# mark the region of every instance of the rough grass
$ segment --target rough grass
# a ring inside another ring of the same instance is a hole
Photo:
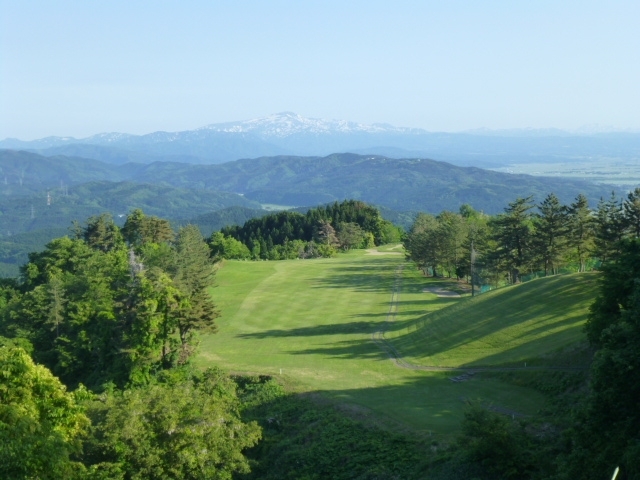
[[[382,328],[386,321],[396,267],[405,263],[402,255],[369,255],[361,250],[333,258],[301,261],[255,262],[227,261],[217,273],[217,287],[211,291],[221,313],[218,334],[203,337],[198,361],[201,366],[216,364],[233,372],[275,375],[296,392],[320,392],[325,397],[351,406],[376,423],[383,422],[441,437],[456,433],[466,405],[470,400],[530,415],[544,404],[544,396],[530,388],[517,386],[480,374],[465,382],[455,383],[448,380],[453,373],[415,371],[398,368],[372,341],[371,334]],[[439,298],[421,291],[432,282],[423,278],[407,264],[396,321],[389,325],[387,336],[413,359],[421,361],[432,358],[436,351],[445,360],[462,364],[472,363],[476,358],[464,349],[465,341],[457,328],[438,327],[439,343],[431,344],[428,357],[420,354],[431,316],[444,314],[443,307],[461,308],[470,301],[466,299]],[[525,346],[533,339],[556,339],[544,352],[550,352],[563,341],[536,332],[536,328],[549,328],[555,321],[551,318],[536,323],[535,300],[531,300],[529,320],[528,330],[519,330],[520,343]],[[470,328],[472,322],[482,320],[477,316],[466,321],[466,334],[470,340],[497,334],[498,330],[489,326]],[[496,292],[472,301],[488,305],[500,296]],[[506,308],[518,302],[528,302],[523,294],[519,300],[497,305],[496,309]],[[506,351],[518,347],[518,336],[513,336]],[[494,345],[489,355],[501,355],[499,345]],[[581,334],[577,333],[562,338],[571,342]],[[489,357],[477,355],[477,360],[485,360]],[[496,311],[496,320],[503,316]],[[582,321],[576,317],[571,324]]]

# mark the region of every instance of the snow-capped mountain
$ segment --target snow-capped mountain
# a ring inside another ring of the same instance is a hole
[[[385,124],[364,124],[343,120],[328,120],[304,117],[291,112],[284,112],[250,120],[212,124],[197,129],[177,132],[155,132],[144,135],[134,135],[123,133],[102,133],[81,139],[69,137],[49,137],[29,142],[12,139],[0,140],[0,148],[28,150],[48,156],[61,155],[90,158],[111,163],[149,163],[160,161],[207,164],[221,163],[240,159],[281,155],[320,156],[343,152],[383,155],[394,158],[429,158],[447,161],[462,166],[496,167],[521,162],[555,162],[565,156],[570,162],[578,158],[599,156],[621,158],[640,158],[640,134],[619,132],[587,135],[551,130],[476,131],[460,133],[434,133],[419,129],[397,127]]]
[[[426,131],[418,129],[400,128],[385,124],[364,124],[343,120],[330,120],[314,118],[307,118],[292,112],[282,112],[264,117],[244,121],[212,124],[198,129],[229,133],[252,133],[264,138],[274,137],[282,138],[298,134],[312,134],[316,135],[327,134],[338,134],[361,133],[377,134],[384,133],[414,134],[427,133]]]

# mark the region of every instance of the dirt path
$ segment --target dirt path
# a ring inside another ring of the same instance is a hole
[[[390,324],[395,321],[398,310],[398,303],[402,287],[402,273],[404,268],[404,264],[397,267],[395,271],[395,275],[389,307],[385,320],[381,325],[379,330],[372,333],[372,339],[376,344],[398,367],[412,370],[433,371],[450,371],[454,372],[461,371],[467,372],[471,374],[484,371],[520,371],[524,370],[535,371],[581,371],[587,369],[578,367],[555,367],[551,366],[511,367],[453,367],[431,366],[423,366],[414,364],[404,359],[391,343],[386,340],[384,336]],[[458,295],[454,292],[446,291]]]

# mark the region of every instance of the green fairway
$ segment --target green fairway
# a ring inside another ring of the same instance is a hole
[[[466,402],[475,401],[524,414],[535,413],[545,401],[542,395],[532,390],[503,383],[499,380],[478,374],[469,381],[454,383],[448,378],[460,373],[419,371],[400,368],[372,341],[372,333],[387,327],[386,336],[415,361],[423,363],[433,357],[433,353],[420,354],[431,316],[444,315],[443,307],[461,308],[471,300],[465,298],[440,298],[422,291],[432,280],[425,279],[405,261],[399,249],[386,248],[384,252],[353,252],[329,259],[258,262],[226,261],[217,274],[218,286],[212,292],[221,313],[218,334],[203,337],[198,363],[202,366],[216,364],[233,372],[265,374],[279,376],[289,385],[301,392],[318,392],[377,418],[394,420],[407,427],[438,435],[449,434],[457,430]],[[439,334],[453,338],[442,337],[437,346],[424,345],[426,351],[438,350],[440,358],[465,364],[470,363],[468,352],[454,353],[465,345],[455,327],[448,331],[441,326]],[[399,265],[405,265],[396,320],[387,324],[395,272]],[[528,329],[519,333],[525,346],[529,335],[536,339],[535,328],[546,328],[547,323],[537,323],[532,312]],[[575,334],[559,338],[547,351],[581,335]],[[488,303],[497,292],[470,301]],[[494,346],[489,355],[496,355],[500,352]],[[467,329],[478,316],[467,323]],[[512,347],[519,342],[514,337]]]

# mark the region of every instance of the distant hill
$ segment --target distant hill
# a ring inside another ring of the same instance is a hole
[[[93,160],[84,160],[73,157],[46,157],[26,152],[0,151],[0,181],[0,194],[29,195],[47,188],[54,188],[61,183],[72,185],[91,180],[113,180],[177,187],[195,192],[199,190],[226,192],[244,195],[245,199],[222,206],[240,205],[252,207],[246,201],[295,206],[317,205],[347,199],[356,199],[397,211],[421,211],[437,213],[443,210],[457,210],[464,202],[488,213],[498,213],[511,201],[520,196],[533,195],[537,202],[553,191],[565,203],[571,202],[578,193],[585,193],[594,206],[600,197],[608,197],[612,188],[583,181],[508,174],[471,167],[462,167],[427,159],[395,159],[374,155],[335,154],[324,157],[278,156],[236,161],[218,165],[196,165],[168,162],[141,164],[110,165]],[[209,208],[196,213],[205,213],[215,209]],[[185,214],[179,218],[191,218]]]
[[[71,186],[67,189],[52,190],[50,194],[50,205],[48,205],[46,192],[41,192],[35,195],[0,197],[0,236],[6,237],[18,233],[49,228],[67,228],[74,219],[83,222],[90,216],[109,211],[116,218],[122,218],[134,208],[140,208],[148,214],[173,219],[186,219],[209,212],[236,205],[252,208],[260,208],[258,204],[238,195],[204,190],[197,191],[177,188],[165,185],[156,185],[127,182],[107,182],[103,181]]]
[[[610,195],[612,187],[564,179],[507,174],[470,167],[458,167],[447,163],[424,159],[391,159],[386,157],[349,154],[335,154],[324,157],[292,157],[284,156],[242,160],[216,165],[153,164],[138,170],[135,175],[137,181],[166,183],[184,188],[207,189],[235,192],[257,202],[297,206],[322,204],[347,199],[356,199],[398,211],[422,211],[436,213],[446,210],[457,211],[462,204],[469,203],[475,208],[491,214],[501,212],[507,203],[519,197],[532,195],[539,202],[549,193],[554,191],[564,203],[570,203],[579,193],[583,193],[595,204],[600,197]]]
[[[0,140],[0,148],[29,150],[49,156],[54,155],[82,156],[117,164],[130,162],[149,163],[156,161],[173,161],[201,164],[215,164],[239,159],[281,155],[325,156],[335,152],[346,152],[383,155],[395,158],[420,157],[432,158],[464,166],[495,167],[516,163],[540,163],[599,158],[597,157],[634,159],[640,157],[640,133],[613,132],[605,133],[570,133],[552,129],[541,130],[478,131],[453,133],[429,132],[421,129],[396,127],[386,124],[368,125],[349,121],[306,118],[291,112],[282,112],[266,117],[242,121],[211,124],[198,129],[176,132],[155,132],[144,135],[134,135],[119,133],[103,133],[80,139],[69,137],[50,137],[32,141],[10,139]]]
[[[23,195],[29,195],[51,188],[58,188],[93,181],[121,181],[127,179],[127,174],[116,169],[105,163],[91,159],[65,156],[56,156],[48,157],[25,151],[5,150],[0,150],[0,196]]]

